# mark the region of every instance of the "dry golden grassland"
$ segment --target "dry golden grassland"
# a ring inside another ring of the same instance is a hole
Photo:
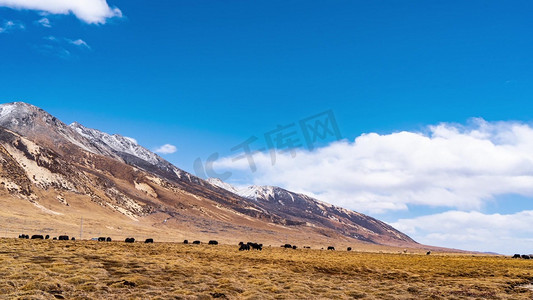
[[[238,246],[218,245],[188,245],[169,243],[146,244],[142,243],[128,244],[121,242],[68,241],[0,239],[0,298],[45,299],[196,299],[226,298],[233,299],[471,299],[532,299],[532,291],[520,286],[533,282],[533,261],[493,256],[394,254],[298,249],[297,250],[265,247],[262,251],[238,251]]]

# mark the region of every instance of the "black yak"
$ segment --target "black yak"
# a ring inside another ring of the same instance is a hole
[[[260,244],[252,242],[248,242],[247,244],[250,248],[252,250],[257,250],[261,251],[263,246],[263,244]]]

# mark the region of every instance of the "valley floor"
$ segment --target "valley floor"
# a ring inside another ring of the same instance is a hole
[[[172,243],[157,243],[153,244],[114,242],[0,239],[0,298],[49,299],[198,299],[226,298],[233,299],[471,299],[532,299],[533,293],[522,286],[533,282],[533,261],[494,256],[455,255],[434,253],[430,255],[412,254],[355,252],[300,249],[265,248],[261,251],[238,251],[238,246],[220,245],[187,245]]]

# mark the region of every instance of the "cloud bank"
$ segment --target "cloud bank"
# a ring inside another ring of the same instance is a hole
[[[167,144],[163,145],[154,150],[154,152],[162,154],[171,154],[176,152],[177,150],[176,146],[170,144]]]
[[[122,17],[122,13],[119,8],[109,6],[105,0],[0,0],[0,6],[16,9],[36,10],[52,14],[73,14],[78,18],[83,21],[90,24],[102,24],[106,23],[107,19],[117,17]]]
[[[528,254],[533,253],[531,246],[533,242],[533,211],[528,210],[512,214],[485,214],[477,212],[448,211],[443,213],[410,219],[401,219],[391,225],[412,237],[416,237],[418,242],[425,244],[438,245],[476,251],[490,251],[508,255],[516,253]]]
[[[258,153],[253,156],[258,171],[251,173],[246,159],[233,160],[237,156],[222,158],[214,163],[215,170],[234,170],[248,172],[255,184],[277,185],[298,192],[306,193],[322,200],[359,211],[374,213],[381,213],[393,210],[406,210],[410,204],[465,210],[481,209],[486,201],[492,201],[497,195],[512,194],[533,197],[533,128],[526,124],[515,122],[487,122],[481,119],[474,119],[466,126],[446,123],[426,128],[425,132],[400,132],[383,135],[374,133],[364,134],[351,141],[340,141],[312,151],[298,150],[294,159],[289,152],[277,152],[274,166],[269,153]]]

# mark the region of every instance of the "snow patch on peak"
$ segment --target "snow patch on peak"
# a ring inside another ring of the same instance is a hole
[[[114,152],[125,153],[135,156],[152,164],[156,165],[162,161],[156,154],[137,144],[136,140],[132,138],[123,136],[116,134],[111,135],[107,133],[94,129],[88,128],[76,122],[69,125],[72,128],[78,133],[98,145],[107,148],[111,148]]]
[[[246,187],[239,188],[232,185],[223,181],[218,178],[208,178],[206,181],[215,186],[222,188],[238,195],[245,198],[253,200],[273,200],[277,198],[281,194],[286,193],[294,202],[294,197],[288,192],[278,187],[272,186],[264,186],[254,185]]]
[[[8,121],[12,123],[18,123],[18,119],[21,119],[28,116],[31,112],[40,111],[46,113],[41,109],[33,105],[23,102],[14,102],[10,103],[0,104],[0,121],[4,122]]]
[[[222,188],[236,194],[238,194],[239,190],[232,185],[221,180],[222,179],[216,178],[208,178],[206,181],[212,185]]]
[[[138,143],[136,139],[129,137],[124,136],[124,138],[137,145],[138,145]]]
[[[271,199],[275,198],[276,194],[280,189],[276,187],[272,186],[259,186],[253,185],[239,191],[238,194],[243,197],[256,200],[259,199]]]
[[[206,181],[212,185],[219,187],[245,198],[254,200],[273,199],[275,198],[277,193],[284,191],[282,189],[274,186],[260,186],[256,185],[245,187],[239,188],[225,182],[218,178],[208,178]]]
[[[7,117],[12,114],[12,113],[16,108],[16,106],[11,103],[7,104],[4,104],[0,105],[0,119],[3,119]]]

